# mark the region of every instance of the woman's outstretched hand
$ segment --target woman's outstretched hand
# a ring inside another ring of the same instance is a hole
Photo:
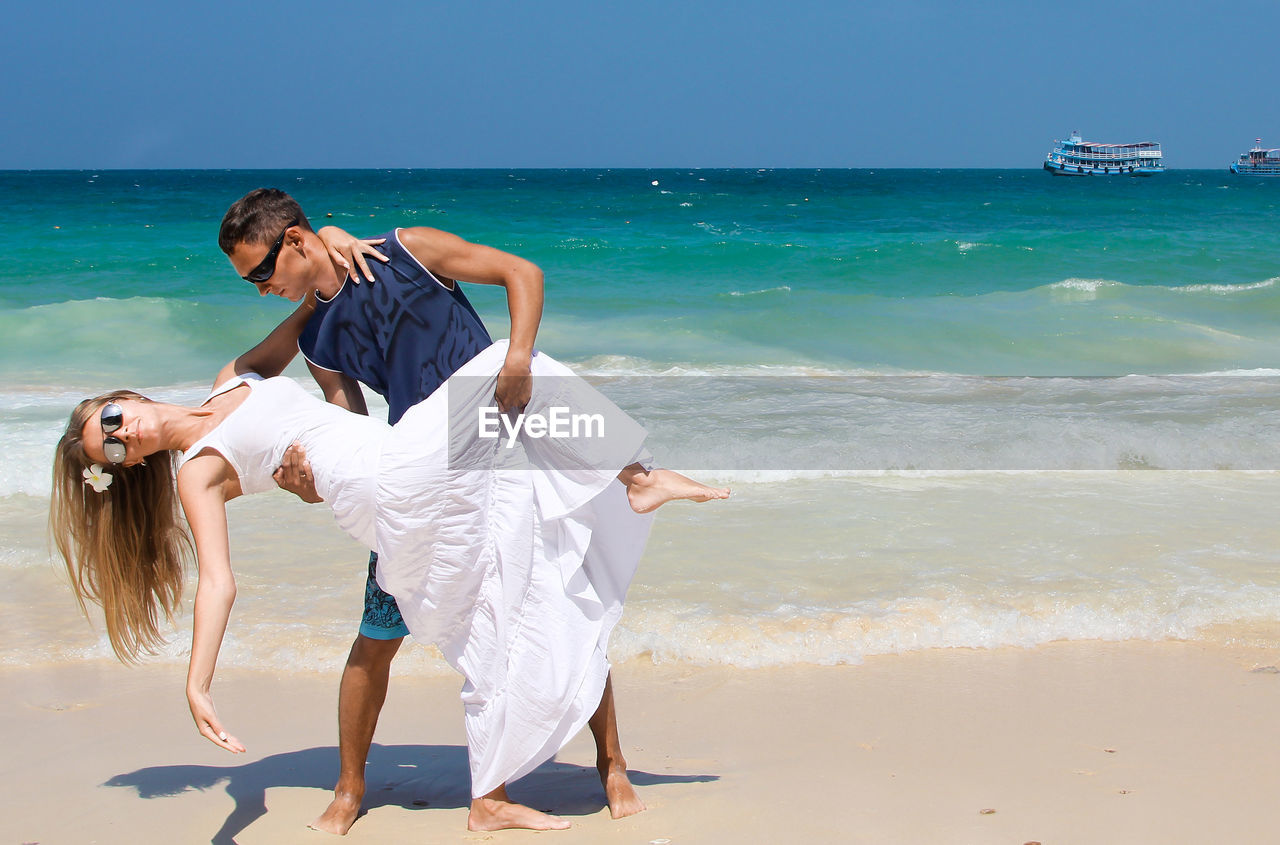
[[[229,735],[218,719],[211,695],[206,692],[194,692],[189,689],[187,695],[191,712],[200,733],[216,745],[233,753],[242,753],[247,750],[240,741],[233,736]]]
[[[365,257],[370,256],[384,263],[390,259],[373,247],[385,243],[385,238],[365,240],[358,239],[337,226],[325,226],[318,230],[317,234],[325,245],[330,256],[338,265],[346,269],[354,282],[359,285],[362,280],[361,275],[370,282],[375,281]],[[358,267],[358,272],[352,272],[353,265]]]

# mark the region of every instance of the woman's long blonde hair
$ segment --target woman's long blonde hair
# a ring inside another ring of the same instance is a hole
[[[85,453],[82,433],[87,421],[95,417],[106,403],[124,399],[150,402],[134,391],[120,390],[80,402],[73,412],[55,453],[49,527],[55,545],[64,560],[81,610],[88,615],[87,599],[102,605],[108,635],[114,652],[123,662],[135,662],[140,654],[153,654],[165,641],[160,621],[172,622],[180,604],[184,583],[184,560],[192,544],[178,509],[172,453],[165,451],[148,456],[145,464],[107,466],[114,479],[105,492],[97,493],[84,482],[83,470],[93,463]]]

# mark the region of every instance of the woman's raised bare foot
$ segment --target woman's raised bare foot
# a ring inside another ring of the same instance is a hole
[[[472,831],[492,831],[508,829],[553,830],[567,829],[571,826],[568,820],[541,812],[524,805],[512,802],[505,792],[505,787],[500,787],[492,792],[480,798],[473,799],[468,819],[468,829]]]
[[[647,472],[642,471],[630,473],[625,469],[618,477],[626,484],[629,501],[633,510],[641,514],[651,512],[667,502],[679,499],[701,502],[729,498],[731,491],[727,488],[713,488],[670,470],[654,469]]]
[[[312,829],[337,835],[346,835],[358,817],[361,807],[362,797],[346,793],[336,793],[334,798],[321,816],[307,826]]]

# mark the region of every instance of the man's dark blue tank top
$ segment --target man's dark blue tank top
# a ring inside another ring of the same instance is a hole
[[[395,423],[409,408],[433,392],[449,376],[493,342],[477,314],[455,281],[451,291],[407,251],[394,231],[385,235],[386,241],[380,248],[390,259],[387,263],[368,261],[376,281],[354,284],[348,279],[331,301],[317,300],[317,306],[299,338],[299,346],[307,360],[325,369],[341,372],[365,384],[388,400],[388,422]]]

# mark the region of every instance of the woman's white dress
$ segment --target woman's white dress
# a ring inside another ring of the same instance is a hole
[[[478,409],[491,403],[497,375],[505,361],[506,341],[499,341],[465,365],[432,395],[408,411],[395,426],[324,403],[287,378],[240,377],[221,386],[215,394],[247,382],[253,391],[219,426],[185,452],[184,461],[209,448],[231,462],[246,495],[276,488],[272,475],[292,442],[304,445],[320,493],[345,531],[379,553],[378,583],[395,598],[414,639],[435,644],[466,679],[463,690],[473,794],[478,796],[525,774],[555,754],[587,721],[599,704],[608,670],[606,646],[646,542],[651,519],[632,511],[616,472],[634,461],[646,462],[643,429],[560,363],[538,352],[532,357],[533,395],[525,415],[544,413],[553,406],[601,412],[611,426],[606,439],[569,441],[523,435],[508,449],[506,433],[492,439],[479,436]]]

